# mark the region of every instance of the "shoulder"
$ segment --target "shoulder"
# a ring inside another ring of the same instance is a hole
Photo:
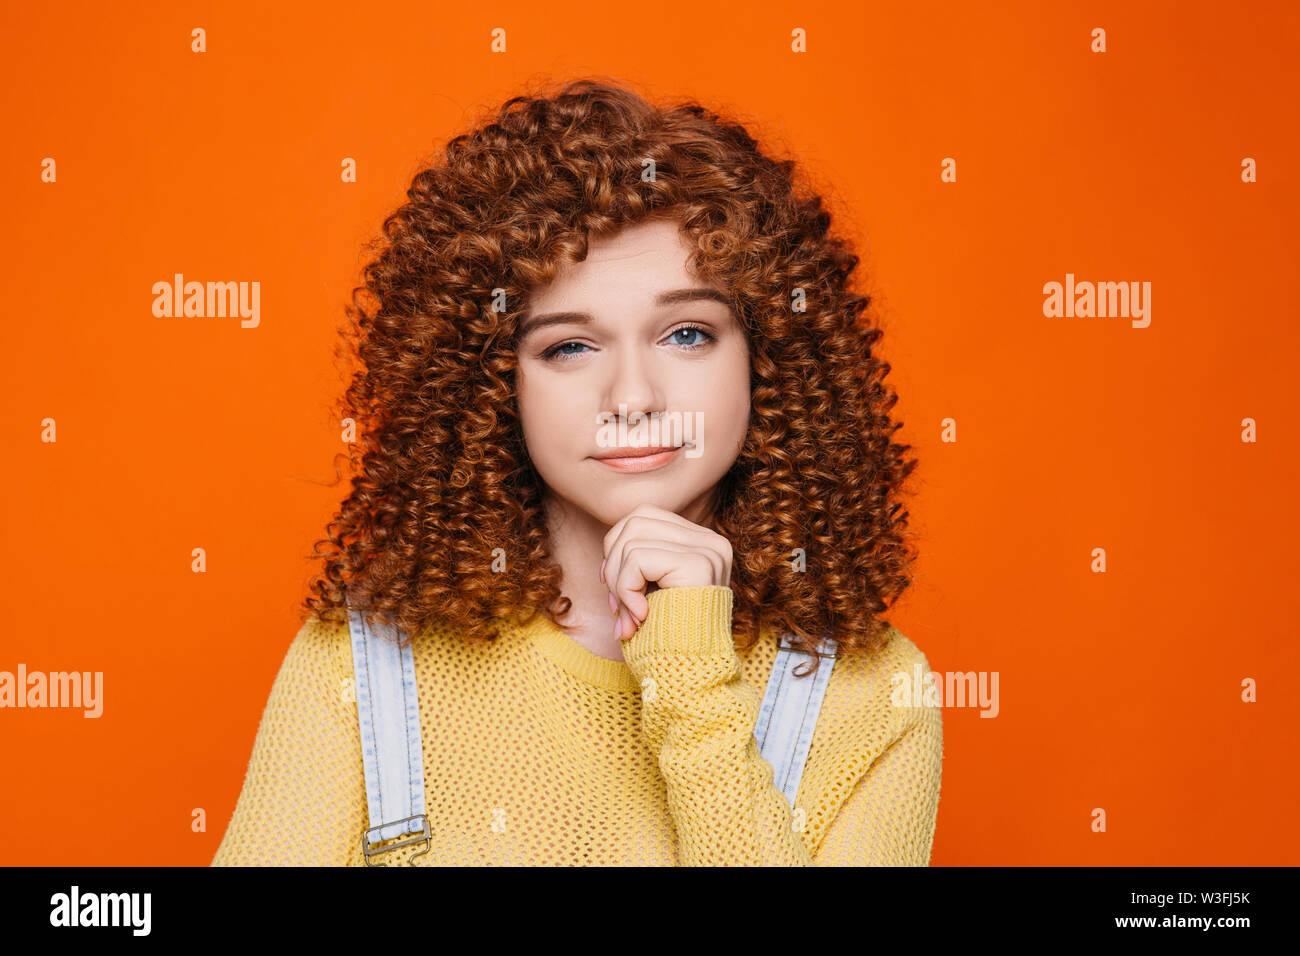
[[[844,655],[839,661],[852,661],[879,670],[884,667],[919,664],[928,667],[927,656],[919,646],[896,628],[888,627],[882,648],[870,655]]]
[[[801,798],[816,808],[810,846],[819,846],[825,829],[855,792],[862,792],[858,813],[895,812],[884,805],[917,787],[936,787],[942,760],[942,729],[940,708],[913,706],[913,696],[898,694],[898,688],[929,673],[928,657],[918,645],[891,627],[882,646],[872,654],[840,654],[835,659],[809,756],[807,773],[809,793]]]
[[[919,646],[895,628],[891,627],[887,630],[884,643],[878,650],[870,654],[841,654],[836,659],[833,673],[845,681],[851,681],[863,691],[882,682],[886,684],[899,679],[899,675],[913,676],[918,669],[922,675],[929,671],[928,657]]]
[[[858,741],[871,741],[873,750],[881,750],[921,724],[941,725],[941,708],[922,705],[930,667],[927,656],[919,646],[895,628],[890,627],[885,644],[873,654],[842,655],[836,659],[828,689],[828,704],[832,701],[842,720],[857,731]]]
[[[282,678],[300,680],[333,680],[342,675],[351,675],[350,635],[346,622],[329,622],[313,614],[302,623],[288,646],[280,671]]]
[[[312,614],[300,626],[290,646],[290,650],[305,654],[329,654],[337,652],[340,646],[349,642],[349,629],[345,620],[336,622],[324,620],[317,614]]]

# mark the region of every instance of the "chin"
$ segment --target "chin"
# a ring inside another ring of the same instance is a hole
[[[643,505],[651,505],[679,515],[685,510],[691,498],[681,496],[679,489],[653,488],[648,487],[643,489],[627,489],[624,493],[608,498],[602,502],[598,512],[592,514],[608,525],[612,525],[621,520],[637,507]]]

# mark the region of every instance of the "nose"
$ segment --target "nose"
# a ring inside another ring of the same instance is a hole
[[[634,346],[624,345],[615,349],[615,359],[607,364],[608,374],[602,399],[604,408],[608,409],[610,414],[617,416],[625,406],[625,415],[663,413],[665,396],[662,378],[664,371],[659,368],[653,356]]]

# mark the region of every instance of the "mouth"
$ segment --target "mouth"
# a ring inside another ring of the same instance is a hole
[[[615,471],[626,473],[644,472],[659,468],[674,460],[682,450],[682,446],[674,447],[613,449],[592,458]]]

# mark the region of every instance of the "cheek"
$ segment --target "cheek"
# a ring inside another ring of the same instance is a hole
[[[729,443],[740,444],[748,428],[751,407],[749,362],[746,354],[742,360],[738,357],[719,372],[700,396],[701,408],[705,409],[705,424],[714,424],[714,436]]]
[[[587,432],[580,430],[588,421],[582,391],[573,384],[544,376],[530,377],[519,375],[516,393],[521,425],[526,443],[534,457],[545,457],[548,450],[564,445],[582,442],[595,434],[595,425],[591,424]]]

